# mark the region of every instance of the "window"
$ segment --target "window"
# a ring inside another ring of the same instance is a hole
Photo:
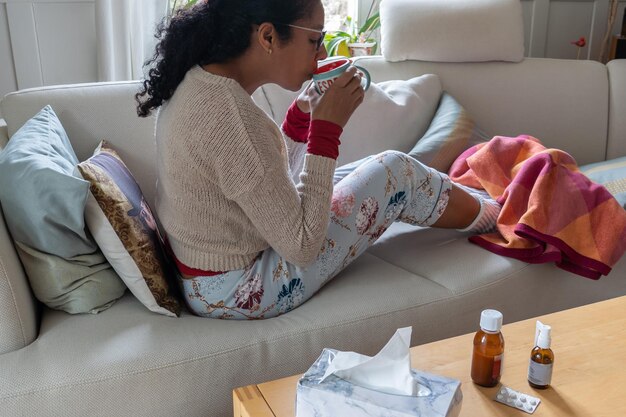
[[[351,17],[354,24],[358,27],[365,23],[367,18],[378,11],[380,0],[321,0],[325,10],[325,26],[327,31],[350,30],[345,25],[346,17]],[[379,37],[378,29],[371,36],[375,38]]]
[[[326,15],[325,28],[329,31],[340,30],[342,25],[345,21],[346,16],[350,16],[354,19],[358,20],[360,14],[366,15],[373,0],[322,0]],[[198,0],[168,0],[170,9],[171,10],[175,7],[183,7],[188,4],[194,4]]]
[[[357,0],[321,0],[325,10],[325,27],[327,31],[333,31],[341,29],[341,25],[344,23],[346,16],[355,16],[356,6]]]

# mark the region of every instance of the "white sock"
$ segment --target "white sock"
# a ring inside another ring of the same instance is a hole
[[[492,199],[486,191],[475,189],[455,183],[455,184],[469,193],[479,202],[480,206],[479,212],[474,220],[466,227],[462,229],[458,229],[460,232],[487,233],[491,232],[495,230],[496,222],[502,208],[502,206]]]

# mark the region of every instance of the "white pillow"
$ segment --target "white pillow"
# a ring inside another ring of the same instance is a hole
[[[522,61],[524,54],[524,33],[522,9],[520,0],[382,0],[380,7],[381,29],[381,47],[383,56],[389,61],[415,60],[439,62]]]
[[[90,192],[85,208],[85,213],[89,229],[101,248],[107,259],[132,293],[139,301],[151,311],[176,318],[176,313],[160,305],[146,283],[141,270],[129,255],[128,251],[104,213],[94,196]]]
[[[341,165],[390,149],[408,152],[425,133],[436,111],[442,91],[442,87],[438,76],[433,74],[427,74],[407,80],[396,80],[377,83],[372,83],[366,94],[363,102],[354,113],[345,127],[341,139],[341,145],[337,165]]]

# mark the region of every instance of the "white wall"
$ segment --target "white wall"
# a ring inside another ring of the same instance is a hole
[[[588,43],[581,51],[580,59],[591,59],[598,60],[601,49],[601,43],[605,34],[609,10],[610,0],[521,0],[524,14],[526,56],[571,59],[576,59],[577,53],[577,47],[569,43],[584,36]],[[617,16],[611,31],[613,33],[620,33],[623,13],[626,6],[626,0],[619,2]]]
[[[525,55],[529,57],[541,57],[571,59],[576,59],[577,53],[577,47],[571,45],[570,41],[578,40],[583,35],[587,41],[587,46],[583,48],[580,55],[581,59],[599,59],[601,44],[606,29],[610,0],[520,0],[522,4],[525,32]],[[617,16],[612,29],[612,33],[620,33],[622,17],[626,6],[626,0],[619,0]],[[373,0],[360,0],[358,15],[359,22],[364,21],[370,6]]]
[[[0,96],[17,89],[55,84],[97,81],[97,63],[95,25],[95,0],[0,0]],[[581,58],[598,59],[601,39],[604,35],[610,0],[521,0],[524,14],[526,56],[576,59],[577,48],[569,43],[584,35],[588,41],[587,45],[581,52]],[[625,0],[619,2],[619,9],[613,30],[616,34],[621,28],[621,19],[626,4]],[[363,0],[360,9],[360,14],[366,14],[371,0]]]
[[[9,72],[15,73],[12,87],[23,88],[63,83],[94,81],[97,73],[94,4],[94,0],[38,0],[34,1],[18,0],[0,0],[0,58],[2,73]],[[0,91],[7,91],[12,86],[3,82],[0,86]],[[9,43],[9,48],[2,48],[5,43]]]
[[[0,97],[7,93],[18,89],[57,84],[97,81],[97,63],[95,29],[94,0],[0,0]]]

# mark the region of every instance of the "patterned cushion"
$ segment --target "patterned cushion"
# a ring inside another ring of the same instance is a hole
[[[78,161],[67,135],[56,114],[50,106],[46,106],[24,124],[12,137],[0,154],[0,199],[6,220],[35,297],[48,307],[70,313],[94,313],[104,310],[125,293],[126,287],[103,257],[96,244],[86,231],[84,215],[85,205],[90,185],[75,172]]]
[[[593,181],[605,186],[610,193],[614,195],[618,202],[626,209],[626,157],[622,157],[615,159],[581,166],[580,169],[585,175]]]
[[[491,139],[479,129],[463,107],[447,92],[443,93],[436,112],[426,132],[409,153],[409,154],[425,164],[442,172],[447,172],[455,159],[464,151],[474,145]]]
[[[180,315],[180,303],[174,295],[170,270],[166,262],[160,237],[154,216],[134,178],[118,154],[103,141],[90,159],[79,164],[78,167],[83,177],[91,183],[85,214],[88,227],[107,259],[137,299],[149,309],[154,312],[170,316]]]

